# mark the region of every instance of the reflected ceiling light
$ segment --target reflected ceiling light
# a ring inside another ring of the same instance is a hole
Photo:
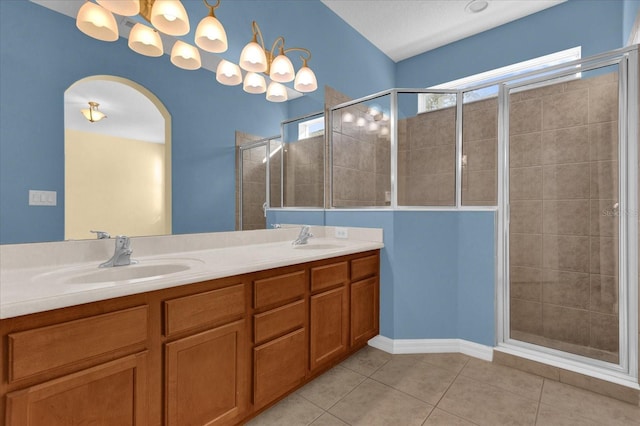
[[[189,19],[185,9],[181,2],[178,0],[155,0],[151,10],[150,22],[160,31],[169,35],[180,36],[189,33],[190,29]]]
[[[360,127],[364,127],[366,123],[366,121],[364,117],[359,117],[356,121],[357,126]]]
[[[195,70],[201,68],[201,61],[200,54],[197,48],[180,40],[177,40],[174,45],[171,52],[171,62],[178,67],[188,70]]]
[[[342,116],[342,121],[345,123],[351,123],[353,122],[355,117],[354,116],[352,113],[348,112],[344,112]]]
[[[108,10],[97,4],[87,1],[79,10],[77,15],[76,22],[77,28],[87,35],[102,41],[116,41],[118,38],[118,28],[113,14]]]
[[[266,97],[268,101],[275,102],[282,102],[287,101],[288,97],[287,94],[286,87],[278,82],[272,81],[267,88],[267,92]]]
[[[245,77],[243,86],[243,90],[248,93],[255,94],[260,94],[266,92],[266,83],[265,79],[262,75],[253,72],[249,72]]]
[[[107,117],[105,114],[98,110],[99,103],[92,101],[88,101],[89,108],[85,109],[81,109],[81,113],[83,114],[86,119],[92,123],[97,122]]]
[[[209,15],[201,20],[197,27],[195,37],[195,42],[197,46],[206,51],[217,53],[221,53],[227,51],[228,45],[226,31],[220,22],[215,16],[215,9],[220,5],[220,0],[214,5],[210,5],[206,0],[203,0],[206,6],[209,7]]]
[[[164,52],[161,37],[157,31],[141,23],[136,23],[129,34],[128,46],[134,51],[145,56],[156,57],[162,56]]]
[[[241,71],[239,66],[226,60],[221,60],[218,65],[216,71],[216,80],[222,84],[231,86],[236,85],[242,83],[242,76]]]
[[[383,126],[380,130],[380,134],[383,136],[388,136],[389,134],[389,128],[385,126]]]
[[[133,16],[137,15],[140,11],[140,4],[138,0],[96,0],[98,4],[112,12],[122,16]]]

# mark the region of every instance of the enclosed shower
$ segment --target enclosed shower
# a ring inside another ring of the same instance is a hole
[[[372,207],[386,209],[496,211],[496,259],[497,281],[496,343],[503,351],[560,366],[585,368],[601,377],[638,383],[638,66],[637,46],[454,90],[394,89],[338,105],[330,109],[331,135],[330,140],[331,208]]]

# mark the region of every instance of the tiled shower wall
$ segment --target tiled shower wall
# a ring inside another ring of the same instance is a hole
[[[313,137],[286,144],[285,153],[285,163],[284,175],[285,179],[284,196],[284,207],[323,207],[324,185],[324,158],[325,138],[323,134]]]
[[[618,362],[618,324],[617,263],[618,223],[616,206],[618,193],[617,145],[618,141],[618,93],[617,72],[512,94],[510,101],[510,229],[511,333],[513,338],[611,362]]]

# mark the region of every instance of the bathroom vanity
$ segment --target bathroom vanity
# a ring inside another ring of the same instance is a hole
[[[186,275],[188,283],[179,283],[181,273],[173,274],[174,284],[163,283],[162,288],[7,318],[0,320],[2,363],[0,382],[2,417],[7,425],[104,424],[230,425],[242,423],[361,348],[379,332],[379,249],[382,243],[349,244],[347,250],[316,243],[318,248],[304,249],[284,266],[266,267],[270,264],[283,264],[272,255],[269,262],[254,261],[254,271],[192,282],[195,278],[207,274],[206,260],[198,274]],[[250,253],[246,247],[234,247],[231,251]]]

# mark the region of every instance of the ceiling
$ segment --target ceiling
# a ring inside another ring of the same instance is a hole
[[[562,3],[567,0],[485,0],[488,6],[480,13],[470,13],[465,10],[470,3],[478,4],[481,0],[320,0],[329,8],[379,49],[396,62],[496,27]]]

